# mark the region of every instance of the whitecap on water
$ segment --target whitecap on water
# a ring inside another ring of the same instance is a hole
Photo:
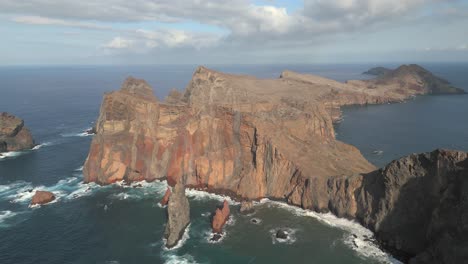
[[[4,211],[0,211],[0,226],[4,224],[3,223],[6,219],[16,216],[14,215],[18,214],[11,211],[8,210]]]
[[[288,228],[284,227],[285,228],[278,228],[272,229],[269,231],[272,239],[272,243],[275,244],[277,243],[292,244],[295,242],[296,242],[296,235],[297,229]],[[286,239],[278,238],[276,237],[277,233],[280,230],[286,231],[287,237]]]
[[[226,230],[225,232],[224,230],[221,234],[215,233],[211,232],[213,231],[208,231],[206,232],[205,233],[206,241],[211,244],[216,244],[221,242],[226,238],[227,234]],[[219,238],[215,239],[214,238],[215,236],[219,236]]]
[[[31,149],[27,150],[17,151],[4,152],[0,153],[0,160],[5,160],[10,158],[14,158],[31,152],[39,149],[43,147],[52,145],[52,142],[44,142],[46,143],[39,144],[35,146]]]
[[[190,229],[191,224],[190,224],[185,228],[184,233],[181,238],[174,247],[170,248],[170,249],[165,246],[167,241],[164,237],[163,239],[163,245],[162,247],[164,251],[173,251],[178,249],[181,248],[190,237],[189,235]]]
[[[204,200],[217,200],[223,202],[225,199],[231,205],[236,205],[240,204],[240,203],[227,196],[217,194],[209,193],[205,191],[202,191],[194,189],[189,188],[187,189],[186,190],[186,195],[192,199],[201,201]]]
[[[162,257],[165,259],[165,264],[197,264],[197,263],[193,257],[194,256],[188,255],[190,254],[185,254],[181,256],[179,256],[175,254],[166,254]]]
[[[52,145],[52,142],[44,142],[46,143],[42,143],[37,145],[32,148],[32,150],[37,150],[43,147]]]
[[[298,216],[304,216],[311,217],[325,224],[342,230],[347,232],[343,240],[344,244],[348,246],[356,252],[359,256],[376,259],[383,263],[401,263],[389,254],[381,250],[373,241],[374,236],[372,232],[358,223],[347,219],[337,217],[330,213],[318,213],[308,210],[306,210],[280,202],[274,201],[267,199],[262,199],[259,203],[267,203],[274,206],[285,209]]]
[[[93,128],[90,127],[89,128],[82,130],[79,132],[63,133],[59,134],[63,137],[84,137],[93,136],[94,134],[87,132],[89,131]]]

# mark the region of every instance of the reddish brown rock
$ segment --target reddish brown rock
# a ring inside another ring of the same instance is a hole
[[[222,231],[223,227],[229,218],[230,212],[229,205],[228,203],[225,199],[224,202],[221,208],[217,208],[213,217],[212,222],[212,227],[213,233],[222,233]]]
[[[246,200],[269,198],[285,200],[290,204],[321,212],[332,212],[341,217],[356,218],[371,228],[388,214],[387,208],[396,197],[381,198],[382,193],[402,186],[388,186],[382,189],[385,183],[371,176],[376,168],[365,159],[355,147],[336,140],[333,122],[340,119],[340,106],[356,104],[360,105],[399,102],[414,96],[444,90],[442,80],[435,81],[418,67],[402,66],[392,74],[375,80],[339,82],[317,76],[284,71],[279,79],[258,79],[254,77],[227,74],[200,67],[195,72],[183,95],[173,91],[165,102],[158,102],[146,81],[128,78],[120,90],[105,95],[88,157],[84,166],[85,181],[106,184],[120,180],[132,181],[162,179],[167,178],[169,185],[173,186],[181,182],[187,186],[230,195]],[[367,190],[374,182],[378,194]],[[225,223],[221,210],[219,223]],[[402,243],[389,239],[398,246]],[[414,178],[420,174],[410,174]],[[412,166],[407,169],[413,173]]]
[[[40,205],[49,203],[56,199],[53,193],[46,191],[36,191],[36,192],[32,198],[31,203],[31,205]]]
[[[5,112],[1,112],[0,115],[0,152],[17,151],[33,148],[35,145],[34,140],[28,128],[24,126],[24,121],[21,119]]]
[[[168,187],[165,193],[165,194],[160,202],[161,206],[166,206],[168,204],[171,193],[171,191],[170,187]]]

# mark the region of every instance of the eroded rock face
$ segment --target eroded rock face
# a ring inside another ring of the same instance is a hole
[[[161,201],[160,202],[161,206],[166,206],[168,204],[171,193],[171,191],[170,187],[168,187]]]
[[[31,134],[28,128],[24,126],[24,121],[21,119],[5,112],[1,112],[0,115],[0,152],[17,151],[34,148],[35,144]]]
[[[429,250],[425,257],[437,255],[436,250],[426,247],[431,239],[422,239],[420,234],[455,226],[443,220],[414,228],[412,218],[399,217],[399,210],[389,210],[401,206],[395,201],[411,199],[403,195],[408,182],[423,180],[423,189],[414,191],[416,202],[421,197],[432,197],[429,203],[420,202],[425,206],[413,209],[430,218],[442,212],[458,200],[457,188],[444,183],[453,177],[451,170],[460,167],[448,162],[456,158],[432,159],[415,158],[419,161],[398,163],[387,170],[377,171],[356,148],[336,140],[333,124],[340,116],[340,106],[354,104],[373,104],[402,101],[414,95],[435,93],[430,79],[417,67],[402,66],[391,75],[387,74],[374,80],[341,83],[326,78],[284,71],[279,79],[264,79],[226,74],[200,67],[195,72],[183,95],[173,92],[165,102],[158,102],[145,81],[129,78],[120,90],[105,95],[90,152],[84,167],[85,181],[106,184],[119,180],[135,181],[167,178],[169,185],[174,186],[181,182],[190,187],[226,194],[245,200],[269,198],[286,200],[290,204],[321,212],[331,211],[338,216],[355,219],[374,230],[386,247],[411,258]],[[405,228],[418,230],[414,240],[406,237]],[[451,232],[447,231],[444,239],[459,241]],[[430,166],[436,166],[442,171],[436,176]],[[402,215],[414,215],[402,205]],[[434,178],[439,185],[432,185],[424,179]],[[452,210],[459,217],[461,208],[457,207]],[[402,235],[392,235],[402,230]]]
[[[437,150],[430,153],[414,154],[392,162],[384,168],[364,176],[362,187],[357,193],[358,210],[356,216],[362,223],[375,231],[377,239],[388,249],[404,259],[411,259],[411,263],[464,263],[468,257],[468,241],[465,236],[468,232],[468,153],[444,150]]]
[[[170,196],[168,204],[167,209],[168,218],[164,236],[167,239],[166,244],[166,248],[171,248],[177,245],[178,241],[182,238],[186,228],[190,222],[190,211],[189,202],[185,194],[185,187],[182,182],[175,185],[175,186],[171,195]]]
[[[230,211],[228,202],[225,199],[221,208],[217,208],[213,217],[212,222],[212,227],[213,233],[222,233],[222,230],[230,215]]]
[[[31,205],[40,205],[49,203],[56,199],[53,193],[46,191],[36,191],[36,192],[32,198],[31,203]]]

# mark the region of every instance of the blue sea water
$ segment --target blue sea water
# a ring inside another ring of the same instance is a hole
[[[231,200],[233,215],[226,229],[226,236],[218,243],[209,243],[209,214],[225,198],[196,191],[189,191],[192,221],[187,237],[180,247],[171,251],[164,249],[162,238],[166,213],[157,204],[166,189],[166,182],[144,183],[142,187],[114,185],[104,187],[82,183],[82,167],[92,138],[81,133],[92,126],[97,117],[103,93],[117,89],[128,75],[146,79],[153,87],[157,96],[162,100],[171,88],[185,89],[196,65],[158,66],[89,66],[35,67],[0,67],[0,111],[7,111],[23,118],[41,147],[34,150],[13,154],[0,160],[0,263],[285,263],[384,263],[394,261],[391,257],[363,238],[370,235],[369,231],[352,222],[336,218],[329,214],[317,214],[269,201],[259,203],[255,215],[245,216],[237,214],[237,204]],[[438,147],[453,148],[468,151],[468,96],[424,96],[403,104],[345,108],[344,121],[336,125],[338,139],[357,146],[370,161],[379,166],[401,156],[414,152],[429,151]],[[341,81],[365,78],[361,73],[374,65],[211,65],[215,69],[231,73],[250,74],[265,78],[277,77],[285,69],[322,75]],[[424,66],[468,91],[468,64],[429,64]],[[28,206],[31,196],[37,188],[53,191],[58,197],[56,202],[45,206],[32,208]],[[273,235],[277,228],[289,228],[293,235],[289,241],[277,241]],[[259,224],[251,223],[252,217],[261,220]]]

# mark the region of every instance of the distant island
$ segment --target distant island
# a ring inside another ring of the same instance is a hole
[[[430,153],[416,154],[394,161],[381,170],[369,163],[355,147],[336,140],[333,123],[341,119],[341,106],[392,103],[401,102],[415,96],[430,94],[461,94],[465,92],[417,65],[402,65],[371,80],[354,80],[344,83],[313,75],[284,71],[278,79],[260,79],[250,76],[226,74],[203,67],[198,67],[185,91],[181,93],[174,91],[163,101],[159,101],[154,95],[151,87],[143,80],[130,77],[124,82],[120,90],[105,94],[88,156],[84,166],[84,181],[108,184],[122,180],[129,182],[147,180],[166,179],[173,190],[165,192],[169,198],[168,207],[167,246],[172,248],[182,236],[190,218],[188,205],[183,188],[187,187],[228,195],[243,202],[243,207],[252,208],[250,202],[263,198],[281,200],[293,205],[319,212],[331,212],[340,217],[354,219],[374,231],[381,245],[400,259],[414,263],[444,262],[460,262],[452,252],[453,248],[468,241],[457,230],[466,226],[459,217],[468,213],[466,202],[463,195],[467,193],[468,153],[445,150],[436,150]],[[224,206],[217,209],[213,230],[220,231],[230,210]],[[452,217],[445,219],[440,215],[448,211]],[[278,232],[277,236],[284,237],[288,233]]]
[[[364,74],[377,76],[381,76],[386,74],[392,71],[393,70],[383,67],[374,67],[362,73]]]
[[[415,64],[409,65],[403,65],[393,70],[383,67],[376,67],[369,70],[363,73],[364,74],[377,76],[377,81],[384,82],[391,82],[397,78],[403,81],[408,81],[408,76],[417,76],[417,78],[420,83],[424,83],[427,90],[429,94],[459,94],[466,93],[463,89],[457,88],[453,86],[446,80],[442,78],[436,76],[427,70],[420,66]]]

